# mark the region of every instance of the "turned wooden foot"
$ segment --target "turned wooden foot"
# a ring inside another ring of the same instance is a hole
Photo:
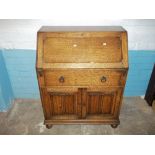
[[[49,124],[46,124],[46,128],[49,129],[51,129],[53,125]]]
[[[117,128],[118,124],[111,124],[112,129],[113,128]]]

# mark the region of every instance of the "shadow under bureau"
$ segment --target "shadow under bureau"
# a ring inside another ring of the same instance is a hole
[[[127,33],[123,28],[118,26],[112,27],[111,26],[105,27],[86,26],[78,27],[75,26],[71,27],[47,27],[45,26],[40,29],[37,34],[37,51],[36,68],[40,92],[43,110],[45,118],[45,124],[47,128],[51,128],[53,124],[109,124],[114,128],[118,126],[119,122],[119,116],[121,105],[128,69],[128,50]]]

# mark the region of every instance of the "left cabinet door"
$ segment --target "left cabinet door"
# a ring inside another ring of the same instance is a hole
[[[81,93],[77,88],[42,88],[41,90],[42,102],[44,111],[45,119],[48,120],[68,120],[68,119],[75,120],[81,117]]]

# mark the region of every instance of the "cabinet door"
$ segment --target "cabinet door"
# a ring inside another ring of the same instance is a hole
[[[81,103],[80,98],[81,100],[81,94],[77,89],[73,88],[53,88],[51,89],[42,89],[43,99],[43,105],[44,109],[45,117],[47,120],[50,119],[56,120],[63,119],[76,119],[80,118],[81,114]]]
[[[120,106],[122,97],[122,88],[108,88],[104,87],[106,88],[88,89],[83,89],[82,92],[82,118],[91,119],[103,119],[106,117],[117,118],[119,113]]]

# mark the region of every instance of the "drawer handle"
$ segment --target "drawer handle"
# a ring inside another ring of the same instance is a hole
[[[61,83],[64,83],[65,81],[64,77],[62,75],[59,79],[60,84]]]
[[[105,81],[107,80],[105,76],[102,76],[101,79],[102,84],[103,82],[107,82]]]

